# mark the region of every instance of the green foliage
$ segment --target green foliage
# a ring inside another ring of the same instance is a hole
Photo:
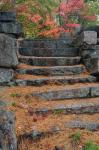
[[[54,110],[54,114],[57,115],[57,114],[61,114],[65,111],[62,109],[57,109],[59,110]]]
[[[16,107],[16,102],[12,102],[12,106],[15,107]]]
[[[58,7],[59,4],[58,1],[53,0],[55,1],[51,0],[16,0],[16,4],[20,5],[21,4],[28,4],[28,6],[31,12],[36,14],[36,13],[41,15],[42,17],[46,17],[47,14],[49,14],[53,13],[53,8],[54,10],[57,6]]]
[[[88,143],[87,141],[83,149],[84,150],[99,150],[99,145],[94,144],[92,141],[88,141]]]
[[[16,93],[11,93],[10,96],[11,97],[15,98],[16,97],[20,97],[20,94]]]
[[[0,5],[0,11],[10,11],[14,9],[14,5],[12,4],[10,0],[6,0],[5,2],[1,2]]]
[[[36,38],[41,36],[42,33],[44,35],[46,32],[47,31],[51,30],[50,26],[52,25],[48,26],[45,25],[46,21],[52,20],[54,11],[57,7],[59,5],[58,0],[53,0],[55,1],[51,0],[16,0],[16,4],[17,16],[18,21],[23,25],[23,28],[25,36],[29,38],[29,37]],[[53,26],[52,27],[53,29]]]
[[[81,133],[78,131],[71,136],[72,140],[73,143],[76,144],[81,140]]]
[[[80,9],[80,11],[76,12],[70,13],[70,16],[68,13],[68,17],[66,15],[65,19],[68,18],[68,19],[66,23],[64,23],[64,20],[60,16],[58,11],[59,9],[59,7],[60,3],[64,0],[16,0],[16,4],[15,6],[17,13],[17,18],[19,22],[23,25],[23,29],[25,36],[34,38],[41,37],[56,37],[59,35],[60,31],[59,23],[60,21],[60,26],[62,26],[67,23],[74,24],[80,24],[85,27],[95,25],[99,25],[99,1],[97,0],[84,0],[85,4],[85,8],[84,9]],[[15,0],[4,0],[4,2],[0,3],[0,11],[10,11],[14,9],[14,7],[13,3],[10,2]],[[93,19],[96,13],[97,17],[97,20]],[[39,21],[35,21],[35,20],[40,17],[42,18],[40,19],[37,20]],[[53,36],[48,36],[51,34]],[[87,17],[90,16],[89,18]],[[93,18],[90,17],[92,16]],[[84,17],[85,15],[85,19]],[[34,17],[34,21],[33,19]],[[49,24],[51,25],[48,25]]]
[[[86,4],[90,7],[89,12],[90,16],[92,14],[96,14],[97,16],[96,20],[91,22],[87,22],[87,25],[85,21],[86,26],[95,25],[99,25],[99,1],[97,0],[87,0]]]

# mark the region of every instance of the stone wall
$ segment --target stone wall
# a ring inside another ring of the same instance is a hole
[[[22,31],[21,26],[16,20],[16,13],[14,12],[0,12],[0,85],[4,85],[11,84],[12,79],[13,81],[14,73],[14,68],[18,65],[17,50],[17,42],[16,38],[17,38],[22,35]]]
[[[79,47],[80,51],[80,55],[82,58],[83,63],[85,64],[87,68],[90,72],[90,73],[95,75],[98,74],[99,74],[99,41],[98,43],[99,35],[99,26],[95,26],[98,28],[93,27],[87,29],[91,31],[85,31],[81,33],[81,34],[77,36],[74,42],[75,46]]]
[[[68,56],[68,57],[71,56],[77,56],[79,52],[79,49],[73,47],[72,44],[72,37],[68,34],[64,36],[56,39],[34,39],[36,40],[30,39],[23,39],[19,41],[19,54],[25,56],[30,56],[45,57],[55,57],[59,56],[60,57],[65,56],[63,57]]]
[[[11,85],[14,77],[14,70],[18,64],[17,49],[17,38],[22,35],[22,31],[21,26],[16,20],[16,13],[12,12],[0,12],[0,86],[4,86]],[[17,150],[17,140],[15,132],[15,117],[14,113],[6,110],[6,105],[0,98],[0,149],[5,150]]]
[[[98,36],[97,43],[98,45],[99,43],[99,25],[94,25],[96,26],[92,26],[85,29],[87,31],[93,31],[97,32],[97,38]]]

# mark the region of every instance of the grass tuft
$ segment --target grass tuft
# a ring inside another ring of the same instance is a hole
[[[92,142],[94,141],[87,141],[84,146],[83,150],[99,150],[99,145],[98,145],[94,143]]]
[[[78,144],[81,139],[81,135],[80,131],[78,131],[71,136],[72,140],[72,143],[77,144]]]

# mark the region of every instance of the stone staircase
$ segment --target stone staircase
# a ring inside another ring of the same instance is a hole
[[[46,143],[54,143],[50,150],[65,150],[62,148],[57,148],[57,144],[63,145],[65,140],[66,148],[68,150],[74,149],[67,146],[70,141],[69,137],[71,133],[74,133],[75,129],[86,129],[91,131],[95,131],[93,134],[93,139],[99,143],[99,139],[97,135],[99,135],[99,84],[96,79],[96,77],[91,75],[87,70],[83,63],[82,64],[81,56],[86,59],[87,63],[85,63],[88,69],[92,71],[92,73],[99,72],[99,58],[94,58],[94,54],[98,56],[99,45],[96,46],[94,50],[90,53],[89,49],[84,51],[79,55],[79,49],[72,47],[72,39],[68,36],[62,39],[52,40],[47,39],[45,40],[25,40],[19,41],[19,44],[18,59],[16,53],[17,45],[17,40],[15,40],[23,35],[21,25],[17,22],[16,17],[16,13],[12,12],[0,12],[0,45],[0,88],[0,108],[4,107],[8,107],[6,111],[0,112],[1,121],[2,126],[0,131],[2,134],[0,144],[0,146],[5,148],[5,145],[12,148],[17,149],[17,140],[18,142],[18,147],[21,141],[24,146],[24,150],[30,149],[45,150]],[[18,133],[18,137],[16,140],[14,128],[15,121],[15,117],[12,112],[16,115],[16,132]],[[40,142],[39,139],[36,144],[32,141],[27,144],[27,138],[34,140],[42,138]],[[96,37],[94,39],[94,34],[91,33],[91,36],[93,43]],[[10,144],[3,142],[8,138]],[[45,146],[42,142],[43,138],[45,141]],[[17,67],[19,58],[20,63]],[[91,134],[93,133],[86,132],[86,134]],[[7,133],[6,137],[3,136]],[[89,36],[85,36],[85,39]],[[24,143],[24,137],[26,141]],[[28,144],[29,148],[26,148]],[[8,111],[9,109],[13,112]],[[15,71],[16,65],[17,69]],[[3,114],[5,115],[3,119]],[[85,133],[83,137],[85,138]],[[99,39],[98,40],[98,44],[99,44]],[[85,56],[88,55],[88,58]],[[90,40],[86,41],[89,42]]]
[[[62,52],[62,56],[58,55],[58,52],[56,56],[53,49],[53,55],[49,54],[45,55],[44,50],[41,51],[42,55],[40,56],[34,56],[30,55],[27,56],[21,52],[21,54],[19,54],[19,59],[20,63],[16,71],[16,85],[21,87],[20,91],[23,87],[23,94],[25,89],[28,91],[25,94],[26,97],[30,97],[32,99],[34,98],[36,104],[36,98],[39,104],[33,105],[29,111],[30,115],[36,114],[40,114],[45,115],[49,114],[61,113],[61,118],[62,116],[64,120],[63,119],[64,124],[67,121],[69,125],[66,126],[69,128],[86,128],[90,130],[94,131],[99,129],[99,99],[98,100],[99,94],[99,83],[96,82],[96,77],[91,75],[90,74],[86,69],[86,68],[83,64],[79,55],[75,54],[72,55],[72,50],[67,56],[67,51],[63,53]],[[63,117],[63,115],[68,115],[72,119],[65,119],[65,116]],[[89,120],[87,120],[87,115],[90,115]],[[56,121],[60,122],[59,118],[57,117]],[[75,113],[75,117],[72,118],[70,115],[74,115]],[[55,124],[52,119],[52,124]],[[44,57],[42,56],[43,54],[44,52]],[[38,54],[35,55],[39,55],[39,52]],[[97,115],[98,117],[96,120]],[[38,101],[39,98],[39,103]],[[43,120],[42,123],[43,125]],[[93,123],[94,120],[94,125]]]

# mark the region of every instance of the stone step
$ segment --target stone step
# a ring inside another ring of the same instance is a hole
[[[33,98],[31,97],[36,98],[42,100],[40,101],[47,100],[51,101],[54,100],[70,100],[74,99],[78,100],[80,98],[92,98],[99,97],[99,84],[97,83],[75,83],[77,84],[69,85],[52,85],[36,86],[30,86],[14,87],[12,88],[12,92],[14,92],[14,91],[18,93],[22,96],[22,95],[27,97],[31,96],[29,97]]]
[[[30,56],[45,57],[73,57],[78,55],[79,53],[79,49],[72,47],[70,47],[62,49],[55,49],[41,48],[26,47],[28,48],[23,47],[25,48],[19,48],[19,54],[25,56]]]
[[[57,76],[74,75],[84,73],[86,70],[85,66],[81,65],[75,65],[73,66],[55,66],[51,67],[49,66],[47,67],[33,66],[33,68],[29,69],[17,69],[16,72],[22,74],[38,75],[48,75]]]
[[[45,86],[39,89],[39,91],[37,90],[34,91],[30,94],[28,95],[33,95],[31,96],[36,97],[47,100],[53,100],[72,99],[82,98],[97,97],[99,96],[99,84],[91,83],[88,84],[88,83],[84,84],[77,84],[73,85],[55,86]]]
[[[63,48],[64,46],[64,49],[67,45],[72,43],[73,37],[69,34],[71,33],[67,34],[66,32],[65,36],[62,35],[61,37],[55,38],[54,39],[50,38],[46,39],[48,38],[44,38],[32,39],[21,39],[23,38],[18,39],[19,45],[19,47],[25,47],[29,48],[27,47],[38,48],[48,48],[48,49]]]
[[[9,11],[11,12],[2,12],[4,11],[0,12],[0,22],[15,22],[16,20],[16,13],[14,12]]]
[[[54,113],[54,110],[58,109],[56,110],[60,110],[58,111],[55,111],[56,113],[60,112],[59,113],[63,114],[64,111],[60,111],[62,109],[61,108],[65,109],[64,108],[68,106],[70,107],[68,108],[74,108],[75,106],[80,107],[80,106],[83,107],[88,107],[86,106],[91,104],[94,105],[98,105],[99,103],[99,99],[98,97],[94,98],[85,98],[73,99],[69,100],[71,99],[66,100],[62,100],[56,101],[57,100],[53,101],[46,101],[39,99],[33,97],[32,99],[31,97],[31,100],[27,107],[29,113],[36,113],[37,111],[38,115],[40,111],[43,115],[44,112],[45,114],[50,112],[50,114],[55,114]],[[72,111],[71,109],[70,113],[71,115]],[[28,103],[24,104],[24,105],[28,105],[26,104]],[[79,112],[80,111],[76,112],[79,113]],[[23,107],[24,109],[24,106]],[[51,112],[52,110],[52,113]]]
[[[69,56],[73,57],[71,56],[77,56],[79,53],[79,49],[77,48],[71,47],[72,39],[70,36],[68,40],[68,38],[60,39],[46,39],[30,40],[29,39],[23,40],[18,40],[19,42],[19,54],[25,56],[35,56],[42,57],[40,56],[45,57],[55,57],[59,56],[60,57],[65,56],[63,57],[68,56],[69,58]]]
[[[86,120],[86,122],[78,120],[73,120],[69,122],[63,124],[64,127],[59,127],[61,126],[56,124],[51,127],[47,130],[43,131],[39,129],[40,130],[34,130],[28,133],[23,134],[23,138],[24,137],[27,139],[29,139],[33,141],[41,140],[47,137],[51,136],[52,138],[58,136],[58,139],[62,138],[58,135],[61,134],[62,134],[62,133],[66,135],[68,127],[70,129],[76,129],[85,130],[83,129],[89,130],[85,132],[91,131],[94,132],[94,131],[98,131],[99,129],[99,123],[87,122]],[[57,146],[57,149],[56,147],[55,145],[55,149],[52,150],[62,150],[64,149]],[[76,131],[75,134],[78,132],[75,130]],[[79,132],[81,132],[80,130]],[[73,133],[72,135],[74,135]],[[72,131],[71,132],[72,134]],[[56,139],[55,140],[56,142]]]
[[[78,56],[79,57],[30,57],[26,56],[28,57],[24,56],[20,56],[19,58],[19,62],[29,64],[27,65],[42,66],[61,66],[72,65],[76,65],[80,63],[80,59],[82,59]]]
[[[56,133],[60,131],[64,131],[67,129],[65,128],[80,129],[84,129],[92,131],[98,131],[99,129],[99,123],[98,114],[99,116],[98,112],[97,114],[82,114],[76,115],[78,114],[72,115],[68,115],[58,114],[59,113],[55,114],[51,115],[53,114],[45,115],[42,116],[46,116],[45,117],[44,121],[42,118],[42,122],[41,124],[41,120],[38,119],[36,123],[34,121],[34,125],[36,125],[36,129],[38,130],[39,128],[39,131],[53,131],[53,133]],[[34,117],[33,114],[32,116]]]
[[[74,120],[65,124],[66,126],[67,127],[73,129],[73,128],[76,129],[84,129],[92,131],[99,131],[99,123],[91,122],[92,123],[88,122],[83,122],[79,120]]]
[[[0,33],[11,34],[15,35],[17,37],[21,35],[22,35],[22,28],[20,23],[16,22],[0,22]]]
[[[77,104],[78,103],[74,104],[76,103],[69,105],[68,104],[66,105],[67,104],[61,105],[61,104],[58,106],[54,106],[50,108],[46,107],[34,109],[30,108],[28,111],[31,115],[36,114],[46,114],[46,115],[50,113],[51,115],[51,113],[54,114],[63,114],[67,115],[72,114],[90,114],[99,113],[99,103],[97,100],[96,104],[94,101],[93,103],[87,102],[88,103],[82,102],[81,104],[81,102]]]
[[[22,77],[21,78],[19,77],[23,75],[20,75],[19,76],[15,81],[15,84],[18,86],[30,86],[37,85],[35,86],[50,84],[63,85],[61,84],[65,85],[68,84],[81,83],[90,82],[94,82],[96,81],[96,77],[92,76],[85,75],[75,76],[77,75],[73,76],[60,76],[46,77],[47,76],[42,77],[29,75],[27,76],[28,75],[24,75],[23,76],[23,80]]]

